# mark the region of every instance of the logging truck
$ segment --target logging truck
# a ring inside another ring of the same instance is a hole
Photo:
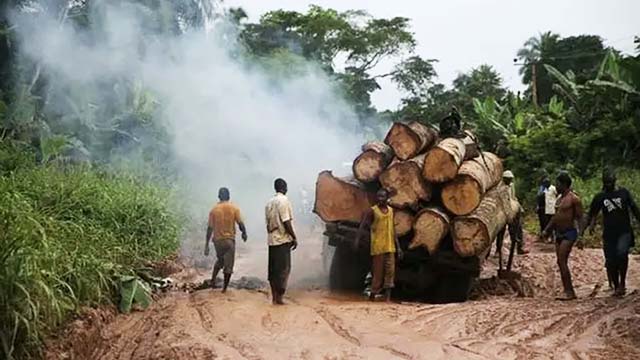
[[[466,132],[455,138],[439,139],[437,131],[418,122],[406,123],[394,123],[383,142],[370,142],[362,146],[362,151],[352,164],[353,177],[335,177],[331,171],[322,171],[317,178],[314,211],[324,222],[327,245],[335,247],[329,271],[331,289],[342,291],[362,291],[365,286],[365,279],[370,270],[369,244],[365,241],[358,249],[354,245],[360,221],[364,212],[374,204],[375,191],[382,187],[390,191],[389,203],[394,209],[395,229],[404,253],[404,258],[397,262],[396,277],[396,291],[406,297],[433,302],[465,301],[475,278],[479,276],[483,261],[498,233],[515,215],[518,205],[510,198],[508,188],[502,181],[503,168],[501,159],[489,152],[480,152],[471,133]]]

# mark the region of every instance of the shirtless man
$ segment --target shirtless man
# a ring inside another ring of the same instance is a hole
[[[577,298],[572,283],[571,274],[568,265],[569,256],[574,245],[578,240],[579,228],[583,215],[583,210],[580,198],[571,189],[572,180],[567,172],[561,172],[556,179],[556,186],[557,190],[560,195],[556,203],[556,212],[543,232],[541,237],[546,238],[555,230],[556,236],[556,250],[557,260],[564,290],[564,296],[558,298],[558,300],[572,300]],[[583,244],[577,244],[581,248]]]

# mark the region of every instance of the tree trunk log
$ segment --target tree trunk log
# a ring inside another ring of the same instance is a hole
[[[414,218],[414,214],[409,211],[397,209],[394,209],[394,225],[397,237],[401,237],[404,236],[411,232],[413,224]]]
[[[356,222],[360,222],[364,213],[375,203],[374,194],[367,192],[362,184],[355,179],[334,177],[331,171],[323,171],[318,176],[316,187],[316,196],[314,208],[314,213],[318,214],[321,219],[326,222],[341,221]]]
[[[467,136],[462,139],[454,138],[446,138],[441,141],[427,153],[423,169],[423,177],[428,181],[434,183],[443,183],[454,179],[463,161],[479,156],[478,147],[476,142],[472,134],[467,132]]]
[[[414,121],[407,124],[397,122],[393,124],[386,137],[384,142],[393,148],[395,155],[401,160],[407,160],[412,158],[425,151],[434,144],[437,138],[436,131],[420,123]]]
[[[425,208],[417,214],[413,225],[414,233],[413,239],[409,245],[409,249],[413,249],[421,246],[426,248],[429,254],[434,254],[438,249],[443,239],[448,234],[450,220],[448,215],[443,210],[436,208]]]
[[[354,160],[352,169],[355,177],[358,180],[366,183],[376,181],[381,173],[383,172],[393,159],[393,151],[391,147],[379,141],[371,141],[362,146],[362,153]]]
[[[424,154],[407,161],[395,161],[380,175],[379,179],[383,187],[391,192],[390,205],[397,208],[405,209],[407,208],[416,210],[420,201],[429,201],[431,197],[432,191],[431,186],[422,178],[421,171],[425,156]]]
[[[427,181],[435,183],[441,183],[452,180],[457,175],[458,170],[464,159],[466,150],[465,145],[462,140],[454,138],[446,138],[439,143],[426,154],[422,175]]]
[[[507,187],[500,185],[490,190],[485,196],[478,207],[470,215],[453,218],[452,227],[452,236],[455,251],[461,256],[465,257],[472,256],[478,256],[485,253],[487,249],[491,246],[499,231],[507,224],[508,218],[512,217],[510,213],[512,210]]]
[[[501,160],[495,155],[484,151],[484,158],[480,156],[470,160],[463,162],[455,179],[445,185],[442,190],[442,201],[447,210],[456,215],[460,216],[469,214],[480,205],[482,197],[487,191],[500,182],[502,175],[503,169]]]

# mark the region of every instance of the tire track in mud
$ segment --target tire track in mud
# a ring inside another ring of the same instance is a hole
[[[313,311],[323,319],[325,323],[329,325],[333,332],[345,340],[356,346],[360,347],[361,345],[359,338],[351,334],[341,319],[327,309],[323,307],[315,307],[317,308],[310,307]]]
[[[207,307],[208,301],[196,302],[192,293],[189,298],[190,303],[197,314],[203,329],[212,335],[214,335],[216,340],[234,350],[244,358],[250,360],[263,360],[264,358],[260,356],[254,347],[248,343],[242,341],[230,334],[217,332],[214,325],[215,321],[215,317],[211,311]]]
[[[405,360],[413,360],[416,358],[415,357],[407,353],[398,350],[394,348],[389,345],[382,345],[384,346],[380,346],[380,348],[386,351],[387,351],[395,356]]]

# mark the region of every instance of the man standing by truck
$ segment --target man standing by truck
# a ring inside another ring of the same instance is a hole
[[[605,171],[603,175],[603,191],[597,194],[592,201],[586,223],[585,231],[589,227],[592,233],[598,212],[603,211],[603,246],[605,258],[605,265],[609,279],[614,287],[614,296],[622,297],[626,292],[626,277],[628,265],[628,252],[634,245],[634,236],[630,216],[632,212],[636,219],[640,222],[640,212],[630,192],[624,188],[616,188],[616,177],[614,171]]]
[[[215,289],[215,281],[220,270],[224,269],[223,273],[224,275],[223,294],[227,290],[233,270],[235,255],[235,241],[236,231],[235,227],[237,223],[242,233],[242,238],[246,243],[247,237],[247,232],[239,208],[234,204],[230,202],[230,193],[227,188],[221,187],[218,194],[219,201],[212,209],[209,214],[204,254],[209,256],[209,242],[213,232],[213,242],[216,253],[217,259],[213,269],[211,281],[211,287]]]
[[[505,232],[508,229],[511,241],[516,243],[517,249],[517,254],[522,255],[529,253],[524,248],[524,239],[522,225],[522,216],[523,210],[516,196],[515,190],[514,177],[513,173],[509,170],[503,172],[503,182],[508,188],[510,201],[512,206],[517,209],[514,219],[509,223],[498,233],[496,243],[496,255],[500,256],[500,252],[503,244],[503,240]]]
[[[273,305],[284,305],[283,297],[286,290],[288,279],[291,269],[291,251],[297,249],[297,238],[293,226],[293,210],[290,202],[286,195],[288,190],[287,184],[284,179],[277,178],[274,183],[276,195],[270,199],[265,208],[265,213],[269,247],[268,252],[268,279],[271,287],[272,301]]]
[[[371,267],[372,277],[372,284],[370,298],[373,301],[383,290],[385,301],[390,301],[391,296],[391,292],[394,287],[395,275],[395,255],[402,259],[402,253],[394,227],[394,213],[392,208],[388,204],[389,193],[384,189],[380,189],[377,193],[377,204],[368,210],[363,216],[355,242],[355,248],[359,246],[361,237],[366,228],[370,227],[370,253],[372,257],[372,263]]]

